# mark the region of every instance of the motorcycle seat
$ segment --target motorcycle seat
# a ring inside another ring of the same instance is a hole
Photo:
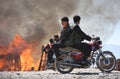
[[[60,51],[67,52],[76,51],[74,52],[79,52],[81,51],[72,47],[66,47],[64,48],[59,48]]]

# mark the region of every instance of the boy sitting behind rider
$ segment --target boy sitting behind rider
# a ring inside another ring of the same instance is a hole
[[[73,32],[74,36],[73,34],[74,42],[73,40],[74,43],[72,47],[78,49],[84,53],[83,61],[84,59],[86,62],[86,60],[90,55],[92,49],[90,45],[86,43],[81,42],[84,40],[92,41],[91,40],[92,38],[84,33],[81,29],[79,25],[80,23],[81,17],[77,15],[76,14],[73,18],[73,20],[75,24],[75,26],[73,28]]]

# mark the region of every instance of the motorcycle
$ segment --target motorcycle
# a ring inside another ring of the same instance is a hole
[[[96,63],[96,64],[98,68],[99,69],[103,72],[110,72],[115,68],[116,64],[116,59],[112,52],[110,51],[102,51],[102,42],[99,37],[94,37],[91,41],[92,43],[90,44],[92,48],[91,54],[88,61],[86,62],[82,60],[83,54],[84,56],[83,52],[71,50],[67,51],[69,50],[66,50],[60,49],[60,53],[62,54],[63,59],[58,61],[56,59],[56,67],[57,71],[63,74],[69,73],[75,68],[89,68],[92,64]]]

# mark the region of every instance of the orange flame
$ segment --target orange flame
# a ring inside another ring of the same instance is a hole
[[[24,40],[20,35],[16,34],[12,42],[9,42],[11,43],[7,46],[3,45],[0,45],[0,70],[12,70],[10,71],[15,70],[22,70],[22,71],[26,70],[30,70],[32,69],[37,70],[38,68],[39,61],[35,61],[33,57],[32,58],[32,53],[35,47],[33,47],[34,43],[31,43]]]

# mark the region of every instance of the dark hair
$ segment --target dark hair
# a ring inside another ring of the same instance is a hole
[[[81,20],[81,17],[77,15],[76,14],[73,18],[74,23],[75,23]]]
[[[60,20],[62,21],[69,22],[69,21],[68,17],[64,17]]]
[[[49,39],[49,42],[52,43],[55,41],[53,39]]]

